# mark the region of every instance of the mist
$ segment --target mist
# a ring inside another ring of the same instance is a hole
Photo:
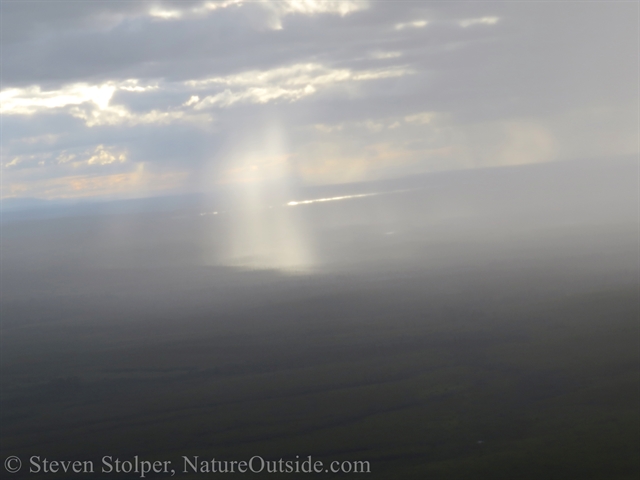
[[[294,1],[14,2],[1,1],[0,138],[0,466],[14,479],[46,474],[47,478],[199,478],[220,473],[249,473],[261,478],[296,478],[307,473],[381,479],[636,479],[639,472],[638,319],[640,315],[640,193],[638,159],[638,5],[631,2],[452,2]]]

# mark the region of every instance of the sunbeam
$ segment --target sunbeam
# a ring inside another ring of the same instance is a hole
[[[299,215],[289,209],[273,208],[273,205],[282,205],[293,193],[293,181],[289,166],[286,141],[283,130],[276,122],[265,129],[262,140],[258,142],[257,148],[247,151],[237,150],[231,157],[225,177],[232,187],[232,207],[229,214],[230,223],[228,244],[222,259],[222,264],[251,269],[274,269],[289,272],[308,272],[313,266],[313,257],[308,237],[305,233],[304,225]]]

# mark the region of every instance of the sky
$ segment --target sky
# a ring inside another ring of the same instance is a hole
[[[80,199],[130,198],[213,191],[221,186],[237,188],[258,184],[295,185],[325,185],[395,178],[421,173],[573,160],[609,159],[638,153],[638,2],[454,2],[345,0],[101,1],[1,1],[1,198]]]

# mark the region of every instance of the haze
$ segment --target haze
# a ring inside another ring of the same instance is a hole
[[[636,478],[640,464],[638,428],[639,183],[638,2],[413,2],[289,0],[223,1],[0,1],[1,225],[2,457],[38,455],[57,460],[98,460],[105,454],[180,462],[183,455],[246,461],[253,456],[371,462],[371,478]]]

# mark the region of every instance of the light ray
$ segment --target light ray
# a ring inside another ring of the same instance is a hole
[[[315,262],[308,236],[305,231],[303,219],[296,213],[284,208],[268,208],[268,205],[281,204],[292,195],[292,176],[289,167],[285,131],[273,120],[271,125],[267,126],[262,137],[245,151],[248,142],[241,142],[243,146],[231,156],[226,185],[231,185],[233,192],[232,206],[228,214],[229,236],[226,250],[223,254],[222,263],[236,267],[252,269],[273,269],[289,273],[309,273]]]
[[[359,194],[342,196],[316,199],[297,201],[291,201],[286,204],[288,206],[293,206],[309,204],[321,202],[325,202],[342,200],[349,199],[360,198],[372,196],[380,195],[380,193],[370,193],[366,194]]]

